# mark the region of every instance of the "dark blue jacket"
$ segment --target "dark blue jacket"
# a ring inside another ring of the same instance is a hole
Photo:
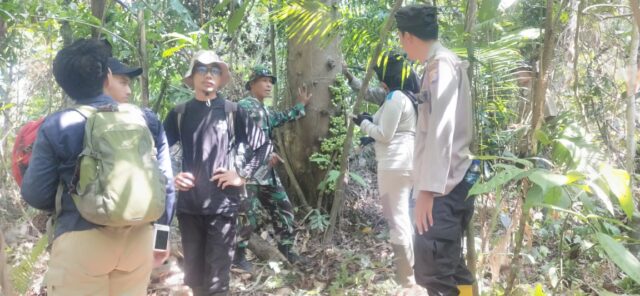
[[[24,176],[21,192],[23,199],[30,205],[37,209],[55,212],[55,198],[59,182],[63,182],[62,210],[56,224],[54,238],[68,231],[79,231],[91,229],[100,226],[91,223],[81,217],[68,191],[76,167],[77,159],[83,148],[83,142],[86,118],[74,109],[67,109],[55,113],[47,117],[39,129],[29,166]],[[150,109],[144,109],[143,112],[149,128],[153,136],[158,153],[158,159],[161,170],[168,180],[166,187],[166,209],[164,214],[157,223],[169,225],[172,218],[175,206],[175,194],[169,149],[163,127],[157,116]],[[103,95],[83,101],[82,104],[96,106],[116,103],[112,98]]]

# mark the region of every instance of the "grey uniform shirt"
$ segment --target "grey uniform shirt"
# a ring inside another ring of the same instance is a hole
[[[400,170],[411,171],[413,163],[413,154],[416,120],[416,113],[411,99],[401,91],[394,91],[387,96],[384,103],[373,116],[373,122],[366,120],[363,121],[360,127],[363,132],[375,139],[375,146],[376,158],[378,165],[378,170]]]
[[[413,173],[415,192],[426,191],[433,192],[436,196],[447,195],[462,180],[471,163],[469,147],[471,143],[473,133],[471,95],[469,81],[467,74],[468,63],[459,59],[453,52],[436,42],[430,50],[427,59],[419,98],[422,102],[419,106],[415,143]]]

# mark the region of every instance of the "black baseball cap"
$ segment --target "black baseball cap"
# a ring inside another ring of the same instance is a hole
[[[131,78],[138,76],[143,72],[142,68],[133,68],[129,67],[118,60],[114,58],[109,58],[107,63],[107,67],[111,70],[112,74],[117,75],[125,75]]]

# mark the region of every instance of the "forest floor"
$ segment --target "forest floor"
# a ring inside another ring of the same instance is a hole
[[[282,263],[261,261],[250,253],[248,257],[255,267],[251,274],[232,269],[231,289],[232,295],[391,295],[399,288],[393,280],[392,255],[387,225],[382,216],[381,207],[377,201],[376,180],[371,151],[364,157],[356,156],[357,172],[366,181],[368,186],[353,185],[348,188],[348,196],[332,246],[322,244],[323,232],[310,229],[308,224],[300,221],[305,216],[299,217],[295,250],[309,261],[306,265],[286,265]],[[7,186],[1,189],[4,198],[0,198],[0,223],[7,247],[7,260],[16,291],[22,291],[21,295],[47,295],[43,282],[49,255],[45,250],[46,236],[42,234],[44,217],[20,200],[17,186]],[[190,295],[190,290],[183,284],[182,255],[177,225],[173,225],[172,256],[164,265],[154,270],[149,288],[149,295]],[[260,236],[275,246],[274,242],[266,230]],[[10,179],[4,184],[13,184]]]
[[[252,273],[242,272],[236,269],[232,270],[231,290],[234,295],[390,295],[399,288],[393,280],[392,257],[391,247],[388,241],[388,229],[382,216],[381,209],[373,194],[368,194],[356,199],[351,198],[347,202],[340,226],[336,231],[333,245],[327,246],[322,243],[323,233],[308,229],[306,225],[301,225],[298,230],[296,250],[310,262],[305,265],[285,265],[279,262],[264,262],[249,253],[249,258],[255,267]],[[43,236],[37,229],[36,223],[32,220],[16,218],[9,229],[3,229],[8,247],[8,261],[12,268],[12,275],[23,278],[17,286],[29,285],[16,290],[27,289],[26,295],[46,295],[43,282],[48,256],[47,251],[39,251]],[[172,241],[172,256],[164,265],[154,270],[149,290],[149,295],[190,295],[188,287],[182,285],[184,275],[182,271],[181,249],[178,235],[174,235]],[[275,245],[266,230],[261,236]],[[11,216],[29,216],[13,212]],[[174,225],[174,234],[178,231]]]

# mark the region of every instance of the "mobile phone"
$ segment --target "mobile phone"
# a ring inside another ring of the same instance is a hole
[[[169,237],[170,227],[166,225],[154,224],[154,245],[153,250],[156,251],[164,251],[168,250],[169,246]]]

